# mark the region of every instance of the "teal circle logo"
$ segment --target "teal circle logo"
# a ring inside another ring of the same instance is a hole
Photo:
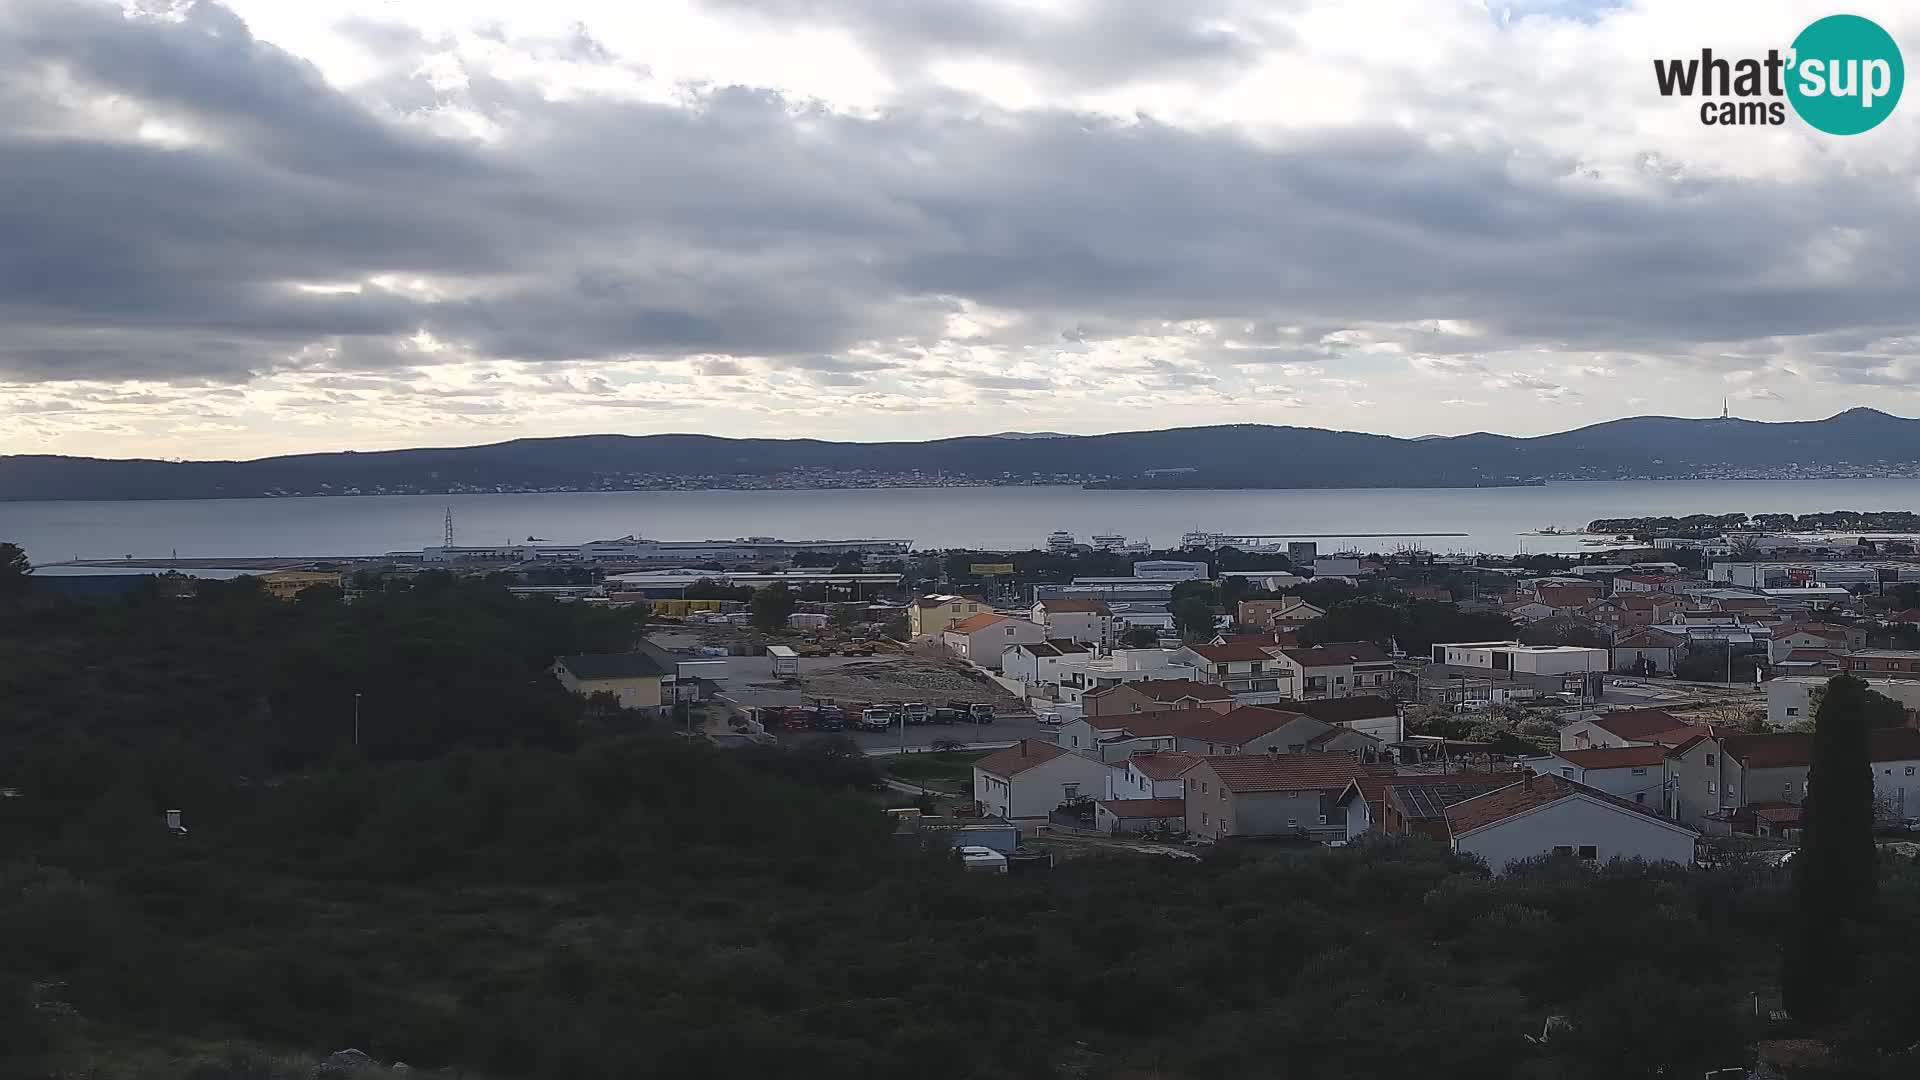
[[[1890,115],[1900,98],[1904,82],[1904,68],[1901,53],[1893,38],[1878,24],[1864,17],[1843,14],[1825,17],[1807,26],[1795,39],[1787,94],[1794,109],[1810,126],[1833,135],[1851,135],[1871,130]]]

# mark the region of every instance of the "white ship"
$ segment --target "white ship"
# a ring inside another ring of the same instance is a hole
[[[1076,545],[1076,538],[1071,532],[1063,531],[1053,531],[1046,539],[1046,550],[1054,552],[1070,552]]]

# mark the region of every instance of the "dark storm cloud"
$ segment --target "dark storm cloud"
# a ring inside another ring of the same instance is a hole
[[[254,39],[221,7],[200,3],[183,22],[126,18],[107,5],[18,0],[0,14],[0,286],[0,374],[30,379],[226,379],[297,366],[366,370],[426,364],[447,356],[563,360],[686,355],[754,356],[849,383],[888,364],[844,355],[865,342],[935,341],[962,298],[1014,314],[993,341],[1070,342],[1161,331],[1170,320],[1221,320],[1221,339],[1251,326],[1240,362],[1312,361],[1321,334],[1348,325],[1441,318],[1471,321],[1477,346],[1683,349],[1695,343],[1900,325],[1916,270],[1914,206],[1896,179],[1864,173],[1798,185],[1663,179],[1638,188],[1600,186],[1569,164],[1498,150],[1443,149],[1396,129],[1299,136],[1276,148],[1214,131],[1053,111],[1005,112],[932,91],[873,116],[837,113],[750,88],[717,88],[684,105],[548,98],[475,72],[457,92],[413,76],[424,38],[360,26],[402,73],[349,97],[328,87],[308,65]],[[865,32],[993,50],[1052,48],[972,4],[933,4],[934,28],[895,27],[891,4],[844,8]],[[124,100],[187,134],[185,146],[134,139],[118,111],[88,112],[87,94]],[[389,112],[454,106],[494,121],[487,139],[447,136]],[[442,296],[405,288],[316,293],[296,288],[380,277],[430,279]],[[1859,223],[1837,271],[1804,273],[1801,255]],[[1238,46],[1200,31],[1167,44],[1166,56],[1233,58]],[[548,47],[589,62],[603,50],[584,33]],[[422,330],[454,348],[428,355],[398,343]],[[1149,28],[1177,7],[1139,4]],[[1456,339],[1433,333],[1420,346],[1444,353]],[[1213,376],[1184,370],[1163,378],[1194,385]],[[1133,32],[1097,13],[1107,37]]]

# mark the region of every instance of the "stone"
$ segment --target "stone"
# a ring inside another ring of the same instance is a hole
[[[333,1053],[315,1067],[310,1074],[312,1080],[343,1080],[363,1071],[377,1067],[378,1063],[369,1055],[357,1049],[350,1048]]]

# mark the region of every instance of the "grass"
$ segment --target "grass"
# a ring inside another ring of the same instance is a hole
[[[945,751],[891,756],[881,759],[883,771],[891,778],[923,786],[943,788],[970,785],[972,781],[972,768],[975,762],[987,756],[987,751]]]

